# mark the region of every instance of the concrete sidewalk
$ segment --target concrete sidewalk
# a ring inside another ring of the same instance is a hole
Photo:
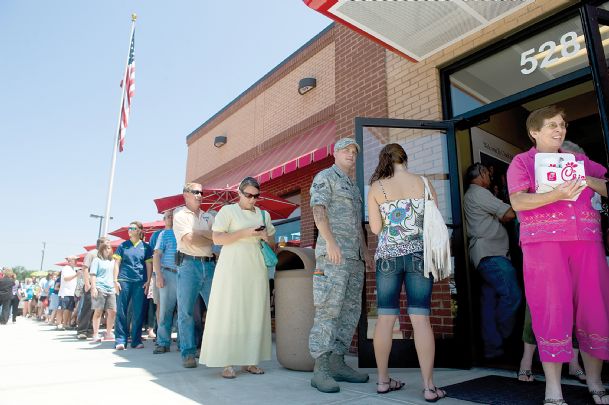
[[[112,405],[129,403],[174,405],[198,403],[208,405],[236,403],[251,404],[426,404],[422,396],[418,369],[392,369],[392,376],[408,383],[404,389],[383,395],[376,394],[376,369],[367,369],[371,377],[367,384],[341,383],[341,393],[322,394],[308,384],[313,373],[286,370],[274,360],[260,364],[267,373],[258,376],[240,372],[235,380],[222,379],[220,375],[221,369],[212,369],[202,366],[195,369],[184,369],[174,343],[171,353],[152,355],[153,343],[149,340],[143,350],[114,351],[112,342],[95,343],[77,340],[75,331],[59,331],[42,323],[19,317],[16,324],[0,325],[0,340],[2,347],[0,366],[0,405],[29,403],[36,404],[95,404]],[[505,371],[485,369],[459,370],[438,368],[435,373],[435,380],[440,387],[490,374],[511,375]],[[444,405],[471,403],[447,398],[438,403]],[[356,357],[349,356],[350,365],[356,365]]]

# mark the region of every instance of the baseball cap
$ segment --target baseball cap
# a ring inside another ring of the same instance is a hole
[[[360,148],[356,141],[352,138],[347,137],[339,139],[334,146],[334,150],[335,152],[341,149],[343,149],[351,145],[355,145],[358,153],[360,152]]]

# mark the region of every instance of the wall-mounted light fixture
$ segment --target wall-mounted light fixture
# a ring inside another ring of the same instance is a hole
[[[222,147],[223,146],[227,143],[227,136],[221,135],[223,136],[216,136],[214,139],[214,146],[218,148]]]
[[[298,91],[300,95],[303,95],[316,87],[316,79],[312,77],[307,77],[302,79],[300,79],[298,87]]]

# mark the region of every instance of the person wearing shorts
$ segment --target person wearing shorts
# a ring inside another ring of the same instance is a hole
[[[74,256],[70,256],[66,258],[69,264],[63,267],[61,274],[61,284],[59,294],[60,299],[58,313],[60,309],[62,313],[57,315],[60,317],[60,323],[57,328],[64,331],[67,326],[69,327],[72,313],[75,307],[75,303],[74,294],[76,287],[78,272],[75,268],[77,258]]]
[[[92,320],[93,328],[93,342],[99,342],[102,340],[99,334],[100,319],[105,310],[107,315],[106,326],[106,334],[104,340],[113,341],[114,337],[112,330],[115,320],[117,303],[113,279],[114,261],[112,258],[112,248],[109,241],[105,241],[99,247],[97,256],[92,262],[89,271],[91,286],[91,307],[94,311]]]
[[[392,343],[393,328],[400,312],[400,293],[404,284],[406,292],[408,305],[407,312],[410,317],[423,381],[423,397],[428,402],[434,402],[446,396],[446,392],[436,386],[433,380],[433,368],[435,353],[434,335],[430,323],[431,294],[435,275],[425,274],[423,233],[425,204],[434,204],[437,199],[434,188],[429,183],[429,189],[434,201],[425,200],[426,188],[424,180],[419,176],[409,172],[407,168],[408,157],[401,145],[394,143],[385,146],[380,153],[377,167],[370,180],[370,190],[368,194],[369,225],[372,232],[378,235],[378,242],[375,254],[376,268],[377,303],[378,318],[374,334],[374,348],[378,371],[377,393],[382,394],[404,388],[405,383],[389,377],[388,364]]]

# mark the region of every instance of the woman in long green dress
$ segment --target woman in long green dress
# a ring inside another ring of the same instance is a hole
[[[200,363],[212,367],[225,367],[221,375],[226,378],[236,378],[235,365],[243,366],[242,370],[254,374],[264,374],[263,370],[256,366],[262,361],[271,360],[271,327],[268,274],[260,248],[260,241],[264,240],[274,249],[275,244],[274,239],[275,230],[268,213],[261,211],[255,204],[260,195],[260,184],[253,178],[247,177],[239,185],[239,203],[224,206],[216,216],[212,227],[214,243],[223,247],[216,267],[212,285],[201,350]]]

